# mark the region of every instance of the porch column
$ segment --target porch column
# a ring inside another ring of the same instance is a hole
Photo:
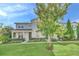
[[[13,39],[13,31],[11,34],[11,38]]]
[[[16,32],[16,40],[18,37],[18,32]]]
[[[23,39],[25,39],[25,32],[23,32]]]

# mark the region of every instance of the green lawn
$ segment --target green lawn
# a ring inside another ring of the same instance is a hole
[[[0,56],[48,56],[53,55],[58,56],[79,56],[79,43],[78,42],[76,43],[69,43],[63,42],[65,43],[56,43],[58,44],[54,43],[54,49],[53,54],[50,53],[47,49],[47,44],[45,43],[38,43],[34,44],[36,43],[24,44],[19,44],[21,43],[15,44],[1,44],[0,47]]]

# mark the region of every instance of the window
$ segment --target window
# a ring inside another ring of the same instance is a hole
[[[17,27],[20,28],[20,26]]]
[[[17,27],[19,28],[23,28],[25,27],[21,25],[19,26]]]
[[[22,25],[21,28],[24,28]]]

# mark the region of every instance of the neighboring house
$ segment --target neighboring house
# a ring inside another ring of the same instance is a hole
[[[13,29],[12,32],[12,39],[26,39],[24,40],[28,41],[33,38],[44,38],[46,37],[42,35],[40,31],[39,32],[37,28],[37,24],[39,21],[35,19],[30,22],[32,23],[15,23],[16,25],[16,29]]]

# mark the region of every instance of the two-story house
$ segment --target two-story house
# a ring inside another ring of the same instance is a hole
[[[33,38],[45,38],[44,34],[43,36],[42,33],[38,30],[37,25],[40,21],[36,19],[33,20],[29,23],[19,23],[19,22],[14,24],[16,24],[16,29],[13,29],[12,32],[12,39],[26,39],[24,40],[28,41]],[[76,29],[77,23],[76,22],[72,22],[73,30],[74,28],[75,34],[75,38],[76,36],[76,31],[75,31]],[[64,24],[62,25],[66,27],[66,23],[62,23],[60,24]]]
[[[44,37],[40,31],[39,32],[37,28],[37,24],[39,21],[35,19],[33,20],[29,23],[15,23],[16,25],[16,29],[13,29],[12,32],[12,39],[26,39],[24,40],[29,41],[29,39],[36,38],[45,38],[45,35]]]

